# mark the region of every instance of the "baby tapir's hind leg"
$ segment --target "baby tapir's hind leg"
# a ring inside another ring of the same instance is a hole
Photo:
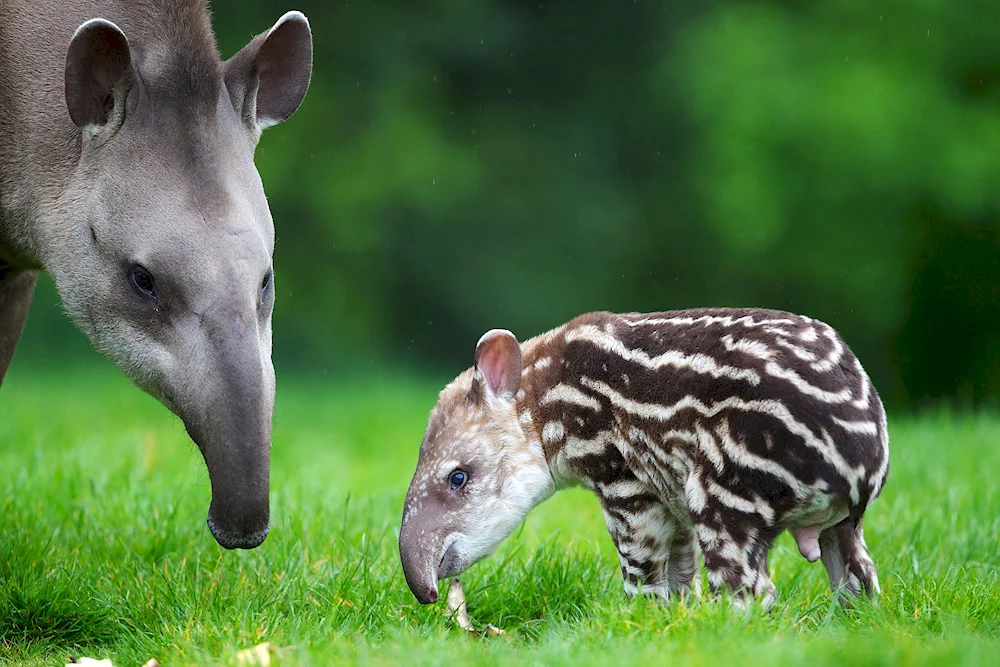
[[[880,589],[875,566],[867,551],[860,520],[856,522],[849,518],[822,531],[819,538],[822,561],[827,570],[832,590],[841,589],[845,594],[855,596],[863,592],[869,596],[880,593]]]
[[[717,595],[726,587],[735,594],[737,603],[742,606],[751,598],[759,598],[765,608],[771,608],[776,598],[775,587],[770,578],[768,566],[768,553],[776,535],[774,530],[761,522],[755,524],[749,521],[750,515],[744,515],[744,521],[739,524],[719,521],[718,514],[707,513],[696,519],[696,530],[711,590]]]

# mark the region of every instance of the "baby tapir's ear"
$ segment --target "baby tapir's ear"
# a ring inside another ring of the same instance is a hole
[[[307,18],[299,11],[291,11],[282,16],[268,31],[256,37],[224,64],[224,80],[232,102],[247,124],[258,132],[286,120],[298,109],[306,94],[311,78],[313,49],[311,30]]]
[[[128,80],[131,68],[130,46],[125,35],[117,25],[105,19],[95,18],[81,24],[74,33],[67,51],[64,76],[65,96],[71,119],[79,128],[104,126],[111,117],[116,101],[116,92],[120,96]]]
[[[515,395],[520,387],[522,368],[521,348],[516,338],[509,330],[493,329],[482,336],[477,345],[475,356],[476,375],[474,380],[491,396],[509,399]]]

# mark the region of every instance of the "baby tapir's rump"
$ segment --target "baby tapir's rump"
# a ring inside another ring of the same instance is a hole
[[[446,388],[432,414],[409,496],[400,545],[408,581],[409,536],[417,531],[435,544],[439,575],[457,573],[491,551],[530,508],[561,487],[583,483],[599,496],[610,533],[618,550],[627,591],[668,595],[696,586],[697,554],[702,553],[711,587],[774,599],[766,558],[775,537],[786,529],[793,533],[803,555],[812,561],[822,557],[833,587],[850,593],[878,591],[877,577],[860,529],[862,514],[884,485],[888,470],[888,440],[882,403],[861,365],[832,327],[807,317],[762,309],[699,309],[649,314],[589,313],[519,346],[509,332],[495,330],[484,336],[476,350],[476,366]],[[435,527],[434,476],[451,482],[438,500],[449,508]],[[468,504],[497,501],[483,518]]]

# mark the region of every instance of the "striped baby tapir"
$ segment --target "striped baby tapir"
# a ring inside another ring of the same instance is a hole
[[[619,557],[626,593],[670,596],[700,591],[697,562],[701,554],[712,593],[730,591],[737,604],[758,598],[768,607],[776,598],[768,567],[768,553],[777,535],[790,530],[802,555],[811,562],[822,559],[832,588],[844,596],[877,593],[880,585],[862,533],[862,515],[886,483],[889,453],[883,404],[861,364],[830,325],[808,317],[764,309],[697,309],[650,314],[589,313],[521,344],[508,330],[489,330],[476,345],[475,364],[444,389],[431,413],[403,510],[399,547],[406,581],[418,602],[435,603],[438,579],[456,575],[494,551],[534,507],[562,488],[583,484],[597,495]]]

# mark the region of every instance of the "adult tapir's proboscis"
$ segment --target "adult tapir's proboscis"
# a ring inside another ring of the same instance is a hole
[[[256,548],[269,530],[269,478],[274,386],[271,346],[273,224],[253,155],[262,130],[290,118],[305,96],[311,76],[313,41],[304,15],[290,11],[226,62],[220,60],[205,0],[0,0],[0,378],[2,382],[24,323],[39,269],[51,273],[67,312],[83,332],[138,385],[178,415],[205,458],[213,490],[207,521],[216,540],[226,548]]]

